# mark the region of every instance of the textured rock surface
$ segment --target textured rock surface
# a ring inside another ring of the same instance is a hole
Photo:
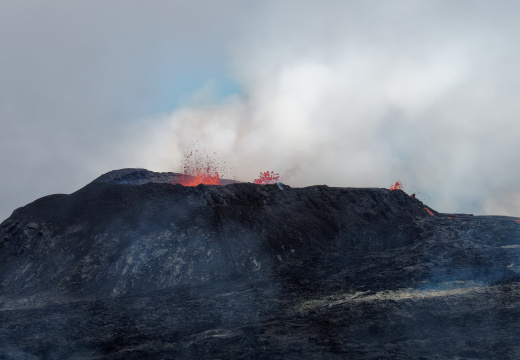
[[[0,225],[0,359],[192,359],[262,358],[269,359],[355,358],[372,359],[519,358],[520,348],[516,341],[520,333],[520,224],[515,218],[438,214],[430,217],[421,202],[398,190],[315,187],[297,188],[241,183],[219,186],[184,187],[169,184],[172,175],[152,173],[141,169],[125,169],[106,174],[71,195],[50,195],[19,209]]]
[[[148,183],[175,183],[183,175],[179,173],[169,172],[157,173],[144,169],[126,168],[128,169],[115,170],[107,173],[94,180],[95,183],[129,184],[132,185],[142,185]],[[226,185],[237,182],[237,181],[226,179],[221,179],[221,184]]]

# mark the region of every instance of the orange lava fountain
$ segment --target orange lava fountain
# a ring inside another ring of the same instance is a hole
[[[222,185],[219,172],[223,168],[225,168],[225,162],[221,161],[215,159],[216,153],[211,156],[207,155],[204,150],[192,149],[184,157],[182,162],[183,166],[183,173],[171,184],[179,184],[185,186],[196,186],[200,184],[209,185]]]
[[[401,182],[398,181],[394,184],[396,185],[391,185],[390,187],[390,191],[397,190],[403,190],[403,187]]]
[[[200,184],[211,185],[221,185],[219,173],[216,171],[213,172],[209,166],[203,169],[198,168],[196,169],[189,169],[192,171],[186,172],[177,180],[177,183],[186,186],[196,186]]]
[[[274,173],[273,171],[267,171],[265,172],[260,172],[260,174],[258,178],[253,181],[256,184],[274,184],[278,181],[279,177],[280,177],[278,173]]]

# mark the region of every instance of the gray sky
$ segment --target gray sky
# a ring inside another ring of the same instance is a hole
[[[108,170],[126,167],[143,167],[157,171],[177,170],[185,148],[197,140],[209,151],[218,150],[241,180],[252,181],[260,171],[273,170],[280,173],[284,181],[295,186],[311,185],[388,187],[398,180],[437,211],[520,215],[519,157],[520,151],[520,56],[516,39],[520,31],[516,16],[520,9],[519,1],[274,1],[54,1],[4,1],[0,3],[0,157],[1,175],[0,218],[6,218],[14,209],[49,193],[71,193]]]

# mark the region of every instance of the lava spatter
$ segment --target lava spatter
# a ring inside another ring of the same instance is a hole
[[[171,184],[179,184],[185,186],[196,186],[200,184],[209,185],[222,185],[221,178],[221,174],[225,166],[225,162],[218,159],[217,154],[213,152],[212,157],[204,152],[206,151],[195,149],[190,149],[185,155],[182,162],[182,174]]]
[[[280,176],[278,173],[274,173],[273,171],[267,171],[263,172],[260,172],[260,174],[258,178],[253,181],[256,184],[273,184],[277,183]]]

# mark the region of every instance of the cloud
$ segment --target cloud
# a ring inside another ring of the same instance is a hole
[[[0,164],[2,171],[0,193],[0,218],[5,218],[16,208],[44,195],[74,191],[102,173],[122,166],[117,144],[127,134],[127,130],[155,109],[163,110],[169,101],[171,109],[186,92],[197,88],[206,81],[206,76],[215,76],[220,81],[226,77],[227,65],[226,61],[228,41],[236,33],[237,23],[234,17],[255,8],[251,2],[227,0],[217,2],[199,1],[156,1],[152,4],[131,0],[75,2],[61,0],[41,1],[17,1],[5,0],[0,5],[0,110]]]
[[[519,6],[512,1],[493,5],[486,2],[463,3],[398,1],[394,2],[331,2],[326,6],[312,2],[272,2],[247,25],[232,49],[234,75],[244,92],[219,104],[187,107],[177,110],[161,120],[171,126],[170,139],[172,152],[179,152],[191,138],[200,139],[209,146],[225,151],[232,160],[238,178],[251,181],[259,171],[274,170],[281,173],[287,183],[299,186],[325,183],[336,186],[365,186],[386,187],[401,179],[409,192],[416,192],[433,207],[442,211],[520,215],[520,203],[513,201],[502,202],[504,192],[517,199],[520,191],[516,181],[520,170],[515,164],[519,152],[520,108],[516,100],[519,94],[518,52],[512,46],[518,24],[509,14]],[[151,152],[143,162],[165,170],[170,163],[159,164]]]
[[[157,1],[152,5],[134,0],[84,3],[56,0],[43,3],[5,0],[0,6],[0,122],[0,162],[2,177],[0,217],[4,218],[16,207],[52,192],[72,192],[103,172],[122,167],[144,167],[158,171],[177,170],[184,150],[197,139],[209,151],[217,150],[224,154],[239,179],[252,181],[260,171],[273,170],[280,173],[285,182],[297,186],[325,183],[332,186],[387,187],[401,179],[409,192],[415,192],[432,207],[440,211],[520,215],[517,157],[520,149],[519,58],[515,35],[520,31],[515,14],[520,10],[517,1],[490,2],[486,1],[329,1],[325,4],[312,1]],[[222,99],[222,79],[240,92]],[[164,112],[170,102],[172,111]]]

